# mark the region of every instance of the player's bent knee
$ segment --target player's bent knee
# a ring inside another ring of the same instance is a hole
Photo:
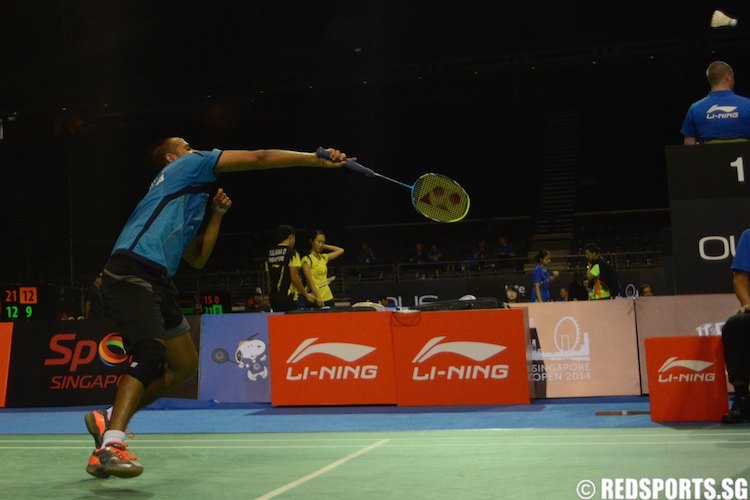
[[[179,383],[189,379],[195,375],[198,371],[199,365],[199,361],[197,357],[186,360],[182,360],[179,366],[175,368],[175,377]]]
[[[165,346],[160,342],[154,339],[142,339],[134,344],[130,350],[132,361],[128,368],[126,373],[138,380],[146,387],[154,380],[162,376],[165,366]]]

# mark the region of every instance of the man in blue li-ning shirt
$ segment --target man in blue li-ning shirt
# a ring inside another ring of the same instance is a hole
[[[113,406],[107,409],[88,412],[84,421],[96,444],[85,470],[95,477],[134,477],[142,474],[143,468],[125,443],[125,429],[134,414],[195,374],[198,366],[198,355],[189,330],[189,326],[177,303],[177,290],[172,281],[182,258],[195,268],[202,268],[210,256],[216,243],[222,218],[233,203],[223,191],[214,187],[219,173],[300,166],[330,168],[339,168],[345,164],[346,154],[329,148],[332,161],[317,157],[315,153],[279,150],[194,151],[183,138],[172,137],[159,142],[152,150],[151,158],[160,171],[126,223],[104,268],[101,289],[107,314],[114,319],[123,338],[131,363],[119,382]]]
[[[681,133],[684,137],[683,144],[688,145],[733,142],[743,142],[750,139],[750,99],[735,94],[733,90],[735,82],[734,72],[728,64],[722,61],[714,61],[707,67],[706,74],[711,90],[707,96],[691,105],[686,116],[681,129]]]

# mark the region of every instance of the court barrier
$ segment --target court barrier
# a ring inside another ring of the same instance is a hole
[[[648,369],[651,420],[657,422],[690,421],[717,421],[729,410],[725,377],[725,367],[721,339],[717,337],[674,336],[645,338],[645,347]]]
[[[717,337],[723,323],[737,307],[733,294],[711,294],[561,303],[515,304],[511,309],[399,312],[388,311],[342,312],[311,314],[242,313],[188,317],[200,356],[199,376],[171,396],[222,402],[270,402],[276,405],[399,404],[406,405],[524,404],[533,398],[642,395],[649,389],[644,343],[647,338],[680,336]],[[19,407],[89,405],[110,403],[127,358],[118,335],[109,322],[92,320],[0,323],[0,406]]]

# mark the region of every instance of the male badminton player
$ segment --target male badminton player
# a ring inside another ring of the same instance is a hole
[[[210,193],[219,173],[298,166],[330,168],[344,167],[346,154],[330,148],[330,159],[323,159],[314,153],[280,150],[195,151],[183,138],[171,137],[160,142],[152,150],[152,160],[161,170],[126,223],[104,268],[102,290],[106,312],[114,319],[132,360],[120,381],[112,408],[86,413],[85,423],[96,444],[85,471],[96,477],[105,478],[111,475],[127,478],[140,475],[144,469],[125,443],[125,429],[134,414],[195,374],[198,366],[198,355],[189,331],[189,326],[176,301],[177,291],[171,279],[183,258],[193,267],[202,268],[213,251],[222,218],[233,202],[220,188],[212,198]],[[203,231],[205,212],[211,198],[211,209]]]

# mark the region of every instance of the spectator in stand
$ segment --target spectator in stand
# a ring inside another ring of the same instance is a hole
[[[415,270],[417,279],[423,279],[426,277],[425,270],[423,266],[427,261],[427,255],[423,247],[422,243],[417,242],[415,246],[414,252],[407,258],[406,262],[409,264],[414,264],[414,266],[409,266],[411,270]]]
[[[459,262],[459,270],[462,272],[466,272],[478,269],[478,262],[476,261],[468,248],[461,248],[461,258]]]
[[[509,242],[506,236],[500,235],[494,250],[494,258],[498,260],[497,269],[516,269],[516,264],[514,261],[517,251],[515,246]]]
[[[370,265],[375,264],[377,260],[373,251],[369,244],[367,242],[363,242],[357,255],[357,260],[360,265]]]
[[[476,269],[483,269],[486,265],[486,261],[490,256],[490,255],[486,247],[486,239],[480,239],[472,250],[471,253],[471,258],[476,264]]]
[[[559,297],[558,301],[570,301],[570,295],[569,290],[565,287],[561,287],[559,291]]]
[[[439,277],[440,270],[443,269],[443,252],[436,243],[432,243],[428,252],[427,253],[427,260],[430,265],[431,270],[435,273],[435,277]]]
[[[256,287],[254,291],[252,296],[247,300],[246,305],[245,312],[272,312],[269,304],[264,298],[262,291],[260,287]]]
[[[653,296],[655,295],[653,290],[652,285],[648,284],[649,283],[645,283],[640,286],[639,291],[639,296],[645,297],[646,296]]]
[[[427,262],[427,255],[424,250],[422,243],[417,242],[415,246],[414,252],[407,258],[407,263],[418,264],[422,264]]]
[[[428,262],[435,264],[442,262],[443,256],[443,252],[436,243],[432,243],[429,250],[427,254],[427,258]]]
[[[569,301],[585,301],[589,300],[589,295],[587,290],[583,282],[583,274],[579,271],[575,271],[572,279],[567,288],[569,293]]]
[[[370,245],[366,242],[362,242],[359,250],[357,254],[357,261],[360,267],[358,269],[358,279],[360,280],[369,278],[375,276],[379,279],[383,277],[383,272],[376,272],[366,269],[370,266],[373,266],[377,264],[377,259]]]

